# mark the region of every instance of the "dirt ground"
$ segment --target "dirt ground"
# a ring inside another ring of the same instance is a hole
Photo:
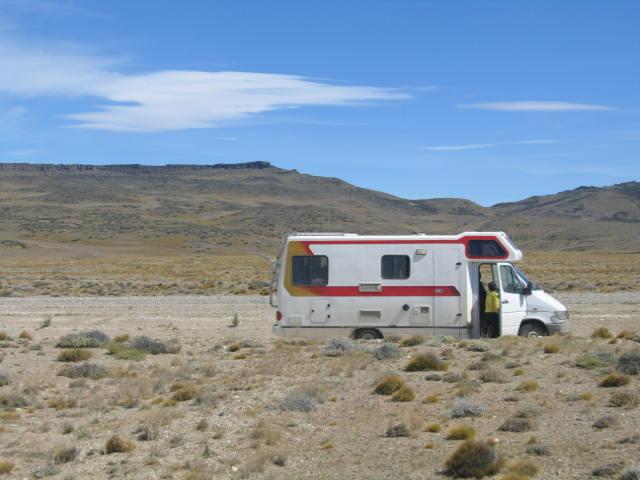
[[[537,339],[505,338],[480,342],[489,352],[471,351],[472,343],[427,337],[422,345],[399,347],[400,357],[379,361],[372,353],[381,343],[352,343],[341,356],[326,356],[324,344],[283,341],[270,333],[274,312],[262,296],[28,297],[0,298],[0,350],[0,478],[43,478],[203,479],[207,478],[442,479],[445,461],[462,442],[446,438],[451,427],[470,426],[480,440],[494,439],[495,447],[505,461],[500,476],[517,470],[517,461],[535,465],[538,474],[516,478],[557,479],[589,479],[594,468],[619,463],[631,466],[640,461],[640,409],[632,402],[623,408],[610,405],[613,394],[626,391],[631,399],[640,397],[639,376],[631,374],[629,385],[609,388],[599,386],[602,379],[616,368],[615,360],[626,352],[640,350],[640,344],[631,339],[640,331],[640,292],[564,293],[557,296],[571,308],[571,337]],[[91,352],[92,358],[76,364],[58,361],[57,341],[65,334],[98,329],[111,337],[144,335],[181,346],[180,352],[118,358],[104,347],[82,349]],[[416,395],[401,403],[372,392],[377,381],[386,374],[398,374]],[[447,362],[449,370],[408,372],[403,368],[412,357],[427,351]],[[102,366],[104,378],[70,378],[58,375],[63,368],[84,363]],[[589,369],[575,366],[596,352],[609,352],[614,363]],[[522,432],[500,431],[505,420],[514,416],[529,417]],[[479,416],[452,418],[453,409],[462,401],[478,408]],[[615,335],[626,329],[628,339],[590,338],[597,327],[606,327]],[[106,443],[114,434],[123,439],[127,452],[107,454]],[[384,433],[398,423],[407,427],[407,436],[389,439]],[[592,426],[601,419],[605,428]]]

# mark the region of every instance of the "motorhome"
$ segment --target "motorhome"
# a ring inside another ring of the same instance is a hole
[[[492,327],[491,336],[516,335],[532,337],[569,332],[569,312],[563,304],[542,290],[514,265],[522,259],[522,252],[504,232],[466,232],[458,235],[433,235],[375,236],[340,233],[301,233],[284,236],[278,259],[274,262],[270,304],[277,308],[273,333],[282,336],[310,337],[349,336],[358,339],[377,339],[393,334],[447,335],[464,338],[476,338],[488,334],[482,326],[487,315],[484,308],[488,284],[499,294],[499,313],[493,315],[497,324]]]

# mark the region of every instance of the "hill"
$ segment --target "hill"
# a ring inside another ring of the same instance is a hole
[[[275,167],[265,161],[242,164],[149,166],[133,165],[56,165],[0,164],[0,240],[21,242],[28,248],[85,252],[92,247],[135,252],[162,249],[217,253],[273,252],[282,233],[289,231],[345,231],[361,233],[450,233],[466,230],[498,229],[507,231],[517,242],[530,249],[578,250],[593,249],[640,250],[640,183],[632,182],[602,188],[584,187],[551,195],[532,197],[516,202],[498,204],[489,208],[458,198],[410,200],[355,186],[338,179],[308,175]]]

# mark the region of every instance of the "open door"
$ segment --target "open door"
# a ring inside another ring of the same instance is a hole
[[[501,325],[501,335],[517,335],[520,324],[526,313],[526,297],[524,293],[525,286],[521,282],[513,269],[512,265],[508,263],[498,263],[501,310],[500,308]]]

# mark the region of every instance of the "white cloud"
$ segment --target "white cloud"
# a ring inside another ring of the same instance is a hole
[[[512,101],[510,102],[499,102],[477,103],[465,104],[459,105],[459,108],[488,110],[501,111],[538,112],[554,112],[587,111],[596,111],[613,110],[613,107],[595,104],[578,103],[561,101]]]
[[[29,156],[36,155],[43,152],[42,150],[38,149],[23,149],[21,150],[15,150],[8,153],[9,156],[14,157],[25,157]]]
[[[354,105],[377,100],[397,100],[407,98],[406,92],[395,89],[361,86],[342,86],[316,81],[296,75],[227,71],[214,72],[181,70],[128,74],[117,71],[118,62],[89,54],[73,48],[55,49],[27,47],[3,41],[0,37],[0,92],[24,96],[59,96],[94,97],[104,100],[94,111],[71,113],[65,117],[74,121],[74,126],[80,128],[117,131],[160,131],[216,127],[254,115],[275,110],[307,106]]]
[[[554,140],[543,139],[539,140],[526,140],[506,142],[499,142],[475,144],[440,146],[436,146],[422,147],[423,150],[432,151],[460,151],[467,150],[482,149],[505,146],[518,145],[545,144],[550,144],[559,143],[559,140]]]

